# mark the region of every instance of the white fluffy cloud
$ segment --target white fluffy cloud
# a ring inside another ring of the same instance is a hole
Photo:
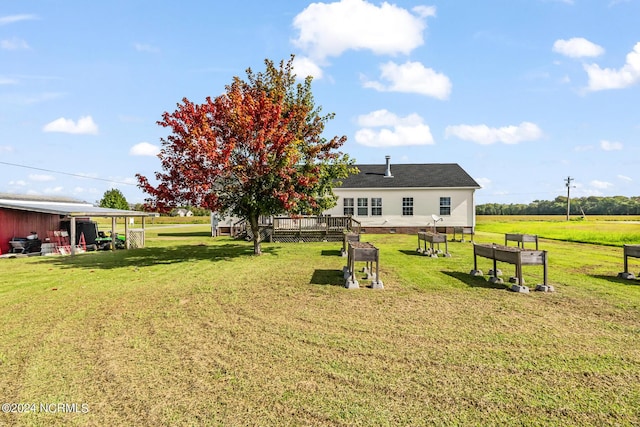
[[[600,141],[600,148],[605,151],[609,151],[622,150],[623,148],[623,144],[619,142],[613,142],[605,140],[601,140],[603,141]]]
[[[608,182],[596,180],[592,180],[590,183],[590,185],[594,188],[599,189],[597,190],[605,189],[609,188],[613,186],[613,184]]]
[[[452,136],[463,140],[475,142],[479,144],[486,145],[493,144],[499,142],[506,144],[516,144],[526,141],[531,141],[539,139],[543,136],[543,132],[536,124],[529,122],[523,122],[516,126],[513,125],[496,128],[491,128],[486,125],[463,125],[447,126],[445,133],[446,138]]]
[[[62,186],[55,186],[57,187],[52,187],[46,188],[42,191],[46,194],[59,194],[63,193],[64,187]]]
[[[485,189],[491,186],[492,182],[490,178],[480,177],[482,178],[475,178],[475,180],[481,187]]]
[[[632,0],[611,0],[608,5],[609,7],[613,7],[619,4],[630,2]]]
[[[314,79],[318,79],[322,78],[323,74],[322,70],[314,61],[307,57],[301,57],[295,56],[293,63],[293,71],[298,79],[303,80],[308,76],[312,76]]]
[[[434,144],[434,140],[430,130],[429,126],[423,123],[423,119],[415,113],[405,117],[400,117],[386,110],[382,109],[358,117],[358,125],[363,127],[356,132],[355,137],[356,142],[362,145],[372,147],[391,147],[425,145]]]
[[[418,6],[411,12],[396,5],[384,2],[379,6],[363,0],[343,0],[332,3],[312,3],[294,18],[293,26],[299,33],[292,43],[317,61],[321,61],[329,57],[336,57],[348,50],[369,50],[376,54],[407,54],[424,43],[423,32],[426,27],[426,18],[435,15],[435,7]]]
[[[29,46],[26,41],[17,38],[14,38],[10,39],[0,40],[0,48],[6,50],[12,50],[29,49]]]
[[[391,61],[381,65],[381,74],[380,78],[385,82],[362,79],[364,87],[386,92],[394,92],[415,93],[432,97],[443,100],[447,99],[451,92],[452,83],[445,74],[438,73],[418,62],[409,62],[399,65]]]
[[[596,57],[601,55],[605,52],[604,48],[584,38],[578,38],[567,39],[569,40],[560,39],[555,42],[553,46],[553,51],[572,58],[591,57]]]
[[[0,18],[0,26],[22,21],[27,20],[33,20],[38,18],[34,15],[26,14],[20,14],[18,15],[12,15],[1,17]]]
[[[18,83],[18,81],[14,79],[9,78],[0,76],[0,85],[14,85]]]
[[[418,114],[414,113],[402,118],[393,113],[392,113],[385,109],[380,109],[367,114],[358,116],[357,121],[358,125],[365,127],[377,127],[403,125],[408,126],[422,124],[423,120]]]
[[[140,52],[155,53],[159,53],[160,49],[154,46],[148,44],[140,43],[134,43],[133,46],[136,51]]]
[[[31,174],[28,176],[31,181],[40,182],[45,182],[54,181],[55,179],[56,178],[51,175],[39,174]]]
[[[633,179],[632,178],[625,175],[623,175],[619,174],[618,176],[617,174],[617,178],[621,180],[629,182],[633,181]]]
[[[160,150],[158,146],[151,144],[147,142],[141,142],[131,147],[129,154],[133,156],[156,156],[159,154]]]
[[[640,82],[640,42],[637,42],[630,53],[626,57],[626,63],[621,69],[602,68],[597,64],[585,64],[584,68],[588,75],[589,81],[587,90],[596,91],[610,89],[618,89],[628,87]]]
[[[73,134],[98,134],[98,128],[90,115],[79,119],[77,123],[70,119],[60,118],[53,121],[44,126],[43,131],[46,132],[57,132]]]

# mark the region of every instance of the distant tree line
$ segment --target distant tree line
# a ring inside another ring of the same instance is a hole
[[[604,197],[590,196],[589,197],[571,198],[570,203],[570,215],[640,215],[640,196],[629,197],[623,196]],[[492,203],[476,205],[476,214],[481,215],[566,215],[567,211],[567,196],[559,196],[550,201],[544,200],[536,200],[528,204],[506,204]]]
[[[184,209],[192,212],[193,216],[209,216],[211,212],[209,209],[185,205],[187,206],[179,206],[172,210],[166,213],[160,214],[163,216],[171,216],[176,215],[177,209]],[[141,203],[137,203],[129,207],[136,211],[145,211],[145,205]]]

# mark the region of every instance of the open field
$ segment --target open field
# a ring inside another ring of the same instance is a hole
[[[385,290],[342,288],[340,243],[263,244],[264,256],[253,257],[250,243],[223,238],[211,239],[206,224],[176,227],[149,227],[146,249],[83,254],[76,257],[38,257],[0,260],[0,397],[3,403],[36,403],[36,410],[29,413],[0,413],[0,425],[48,426],[89,425],[373,425],[640,425],[640,280],[626,282],[615,277],[622,269],[621,247],[541,239],[540,247],[549,251],[549,280],[557,292],[517,294],[468,274],[474,263],[471,243],[449,242],[450,259],[417,256],[415,235],[363,235],[381,249],[381,275]],[[497,224],[480,219],[476,241],[503,243],[503,232],[536,232],[520,222]],[[46,413],[38,404],[53,404],[76,404],[77,412]],[[524,267],[527,285],[541,282],[541,267]],[[631,259],[631,272],[640,272],[640,260]],[[479,258],[479,267],[488,271],[492,262]],[[512,266],[503,265],[506,275]]]
[[[206,216],[178,217],[163,216],[158,217],[150,217],[146,219],[146,224],[150,226],[157,225],[195,224],[210,224],[210,217]],[[111,227],[111,218],[93,218],[93,220],[97,222],[100,229],[105,229],[109,230]],[[140,227],[140,218],[136,218],[134,227]],[[118,219],[118,224],[124,227],[123,218]]]
[[[566,216],[478,216],[477,223],[477,229],[482,231],[499,233],[506,229],[511,230],[508,232],[535,234],[551,239],[583,243],[591,243],[604,245],[621,246],[625,244],[640,244],[640,217],[634,216],[591,216],[584,219],[573,217],[571,221],[566,221]]]

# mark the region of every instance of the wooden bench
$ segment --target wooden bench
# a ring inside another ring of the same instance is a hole
[[[515,265],[515,277],[511,279],[514,283],[510,289],[516,292],[529,293],[528,287],[524,286],[522,267],[529,265],[539,265],[543,266],[543,284],[536,285],[536,290],[541,291],[553,291],[553,287],[547,284],[548,259],[546,251],[534,250],[526,250],[522,248],[504,246],[496,244],[478,244],[474,243],[474,268],[470,274],[474,276],[482,276],[482,271],[477,268],[477,257],[483,257],[493,260],[493,272],[490,281],[493,283],[503,283],[502,279],[498,277],[497,261],[504,262]]]
[[[383,289],[383,284],[379,277],[379,249],[368,242],[355,242],[353,241],[348,243],[348,258],[347,265],[344,269],[345,285],[348,289],[355,289],[359,288],[359,284],[355,276],[355,262],[367,262],[363,270],[367,274],[367,278],[372,280],[371,285],[372,289]],[[373,265],[375,262],[375,273],[373,273]]]
[[[517,242],[517,246],[524,249],[524,243],[528,242],[535,243],[535,250],[538,250],[538,235],[523,234],[507,233],[505,236],[505,246],[507,246],[509,241]]]
[[[445,248],[444,257],[450,257],[450,254],[448,252],[447,235],[446,234],[424,231],[426,232],[418,232],[418,245],[417,252],[421,253],[426,256],[437,258],[438,253],[442,253],[440,250],[440,243],[445,243]],[[437,250],[433,248],[435,243],[437,246]],[[424,250],[422,247],[422,243],[420,242],[424,242]],[[429,244],[429,248],[427,248],[427,241]]]
[[[637,277],[633,273],[629,272],[628,263],[628,258],[631,257],[636,258],[640,258],[640,245],[624,245],[623,248],[624,267],[624,271],[618,274],[619,278],[630,279],[634,279]]]

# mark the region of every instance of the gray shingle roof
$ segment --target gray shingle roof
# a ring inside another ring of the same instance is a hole
[[[458,164],[452,163],[446,164],[391,164],[391,172],[393,178],[385,178],[386,164],[374,165],[355,165],[360,172],[342,180],[343,184],[339,188],[465,188],[481,188],[479,184],[463,169]]]

